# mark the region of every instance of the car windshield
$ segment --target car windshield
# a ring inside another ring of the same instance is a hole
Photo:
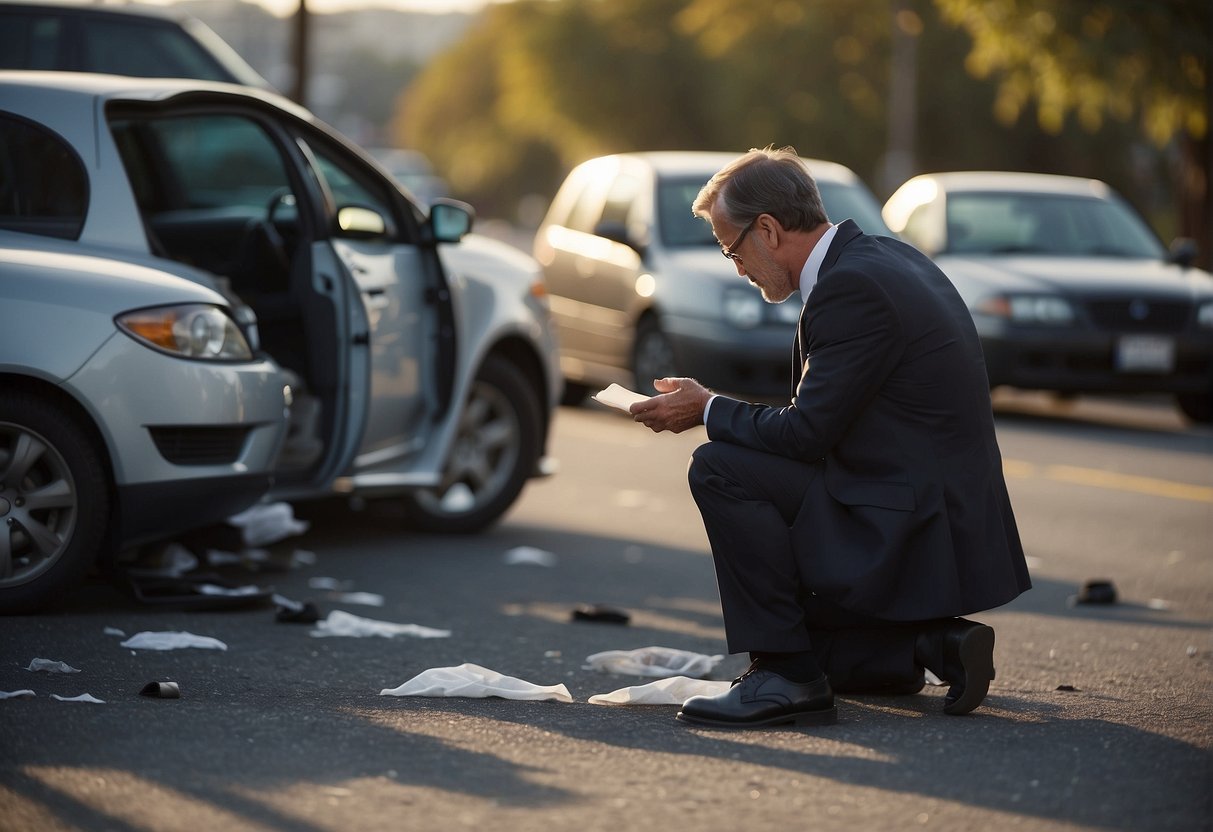
[[[705,182],[706,178],[674,178],[662,180],[659,185],[657,198],[661,243],[668,247],[718,246],[708,223],[691,213],[690,207]],[[835,222],[850,218],[866,233],[893,236],[882,219],[879,206],[869,192],[862,185],[820,181],[818,185],[827,214]]]
[[[1165,255],[1163,247],[1148,227],[1124,204],[1117,200],[1083,196],[1014,192],[965,192],[948,195],[946,210],[947,232],[946,252],[953,254],[1005,254],[1009,253],[1098,256],[1156,259]]]

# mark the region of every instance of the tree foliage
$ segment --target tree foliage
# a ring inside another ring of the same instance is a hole
[[[1059,3],[1049,0],[934,0],[946,21],[963,27],[973,39],[973,47],[966,60],[966,68],[977,77],[998,79],[997,115],[1003,123],[1013,123],[1034,102],[1039,126],[1051,133],[1060,132],[1067,114],[1074,113],[1083,127],[1092,132],[1100,130],[1108,117],[1121,121],[1138,117],[1144,133],[1160,147],[1182,132],[1200,140],[1209,133],[1207,88],[1213,20],[1210,3],[1197,0],[1101,0],[1097,2]]]
[[[568,167],[593,155],[641,149],[712,149],[742,152],[750,147],[791,144],[804,155],[837,160],[854,169],[884,197],[894,184],[882,181],[895,89],[910,89],[916,171],[975,168],[1065,173],[1106,179],[1154,217],[1160,230],[1175,229],[1175,178],[1167,175],[1165,152],[1142,141],[1147,135],[1157,143],[1176,130],[1206,130],[1200,48],[1208,51],[1208,29],[1186,18],[1181,0],[1089,0],[1079,4],[1044,0],[670,0],[518,0],[488,6],[468,36],[427,67],[399,102],[395,126],[396,141],[426,151],[455,190],[489,215],[510,216],[517,199],[529,193],[550,197]],[[908,39],[914,56],[909,82],[892,76],[906,70],[893,55]],[[1038,119],[1020,118],[1035,101]]]

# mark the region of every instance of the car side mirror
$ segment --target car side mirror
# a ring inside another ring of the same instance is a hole
[[[343,206],[338,210],[336,220],[338,236],[350,238],[367,239],[383,237],[387,234],[387,224],[385,218],[376,210],[360,206]]]
[[[439,197],[430,206],[429,223],[431,228],[433,240],[437,242],[453,243],[458,242],[471,231],[474,219],[474,209],[466,203],[456,200]]]
[[[1197,259],[1199,251],[1196,241],[1190,238],[1175,238],[1170,247],[1169,261],[1174,263],[1185,269],[1191,267]]]

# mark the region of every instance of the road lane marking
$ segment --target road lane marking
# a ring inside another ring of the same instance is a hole
[[[1065,465],[1047,465],[1042,472],[1038,465],[1021,460],[1003,459],[1004,476],[1022,479],[1038,477],[1058,482],[1195,502],[1213,504],[1213,487],[1195,485],[1149,477],[1119,473],[1105,470]]]

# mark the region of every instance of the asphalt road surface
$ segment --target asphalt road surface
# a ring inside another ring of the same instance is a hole
[[[309,624],[278,623],[270,604],[210,612],[144,605],[107,583],[93,581],[53,614],[0,619],[0,691],[33,690],[35,697],[0,700],[0,830],[542,830],[1045,830],[1209,830],[1213,776],[1213,430],[1186,426],[1165,403],[1057,402],[1038,396],[999,396],[997,420],[1007,476],[1036,586],[1018,601],[978,617],[996,628],[997,677],[985,705],[968,717],[942,715],[942,689],[929,687],[916,696],[841,698],[835,727],[734,732],[690,728],[674,720],[674,705],[595,705],[587,698],[650,680],[587,669],[587,655],[659,645],[711,656],[723,651],[723,630],[705,535],[685,483],[686,461],[704,433],[658,436],[597,405],[559,410],[551,449],[563,466],[557,476],[533,484],[499,527],[475,537],[430,537],[406,532],[389,504],[296,506],[310,530],[269,547],[269,563],[221,567],[221,575],[365,618],[451,631],[449,637],[315,637]],[[565,685],[574,702],[383,696],[424,670],[472,663],[539,685]],[[221,640],[227,649],[131,650],[112,632],[188,632]],[[602,604],[631,614],[627,625],[570,620],[578,604]],[[352,603],[308,584],[319,577],[340,581],[346,590],[382,594],[383,607]],[[1111,580],[1119,600],[1107,606],[1074,603],[1085,581]],[[506,555],[521,546],[548,553],[552,565],[509,564]],[[145,682],[176,681],[180,699],[140,697]],[[58,674],[26,670],[35,657],[67,662],[80,673]],[[725,656],[710,677],[728,680],[747,664],[742,656]],[[105,704],[59,701],[86,692]]]

